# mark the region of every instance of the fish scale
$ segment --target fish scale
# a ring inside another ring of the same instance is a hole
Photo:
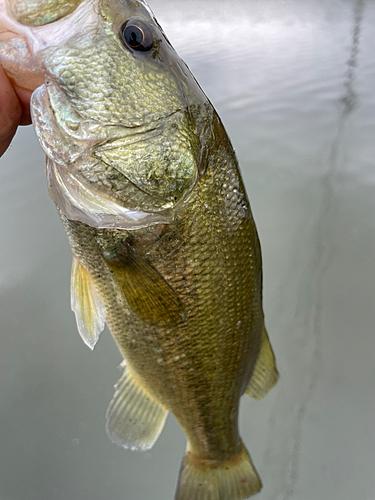
[[[152,359],[153,352],[147,344],[142,344],[146,351],[129,354],[126,349],[127,342],[124,338],[123,324],[119,333],[110,320],[106,319],[119,344],[124,356],[151,389],[154,380],[162,380],[164,385],[168,377],[175,378],[173,357],[194,352],[195,337],[200,346],[197,371],[200,385],[207,381],[207,391],[211,391],[214,402],[207,403],[211,408],[216,401],[219,415],[223,413],[223,404],[227,398],[227,394],[233,391],[233,382],[227,376],[227,384],[216,384],[222,366],[231,371],[238,371],[239,351],[246,350],[246,343],[233,342],[233,333],[226,334],[225,329],[237,327],[238,317],[243,318],[245,328],[246,316],[244,318],[242,294],[254,289],[256,277],[248,276],[245,283],[242,273],[241,284],[239,274],[231,271],[233,259],[232,252],[244,254],[248,258],[250,251],[248,247],[248,231],[243,231],[243,241],[227,232],[222,233],[219,239],[216,235],[217,229],[223,227],[222,219],[216,215],[221,211],[215,209],[216,192],[208,187],[202,190],[210,195],[208,201],[214,209],[207,223],[208,213],[200,219],[199,212],[205,213],[204,204],[201,199],[201,193],[199,189],[189,202],[189,212],[196,222],[187,228],[180,221],[176,221],[176,229],[169,226],[167,232],[180,232],[177,236],[180,242],[180,247],[184,247],[184,254],[179,257],[174,253],[173,268],[170,264],[168,238],[162,238],[154,248],[147,249],[147,259],[164,279],[169,279],[170,284],[184,303],[185,296],[189,300],[193,289],[196,293],[193,301],[187,300],[188,313],[186,321],[174,332],[169,329],[167,334],[173,341],[167,347],[170,363],[158,368],[158,372],[166,372],[156,374],[145,364],[143,374],[133,359]],[[185,294],[181,293],[176,285],[181,279],[181,269],[186,268],[179,262],[179,258],[186,262],[193,260],[192,283],[185,288]],[[160,393],[160,386],[154,391],[160,401],[173,400],[176,408],[166,405],[177,417],[184,405],[184,398],[178,398],[175,390],[171,396]],[[141,338],[146,326],[130,314],[127,318],[127,329]],[[253,332],[252,342],[260,346],[261,332],[260,316],[257,337]],[[248,379],[258,351],[255,351],[253,360],[244,359],[247,365]],[[216,169],[208,180],[217,184],[218,174]],[[224,419],[225,420],[232,407],[232,401],[228,401]],[[223,304],[226,321],[221,326],[218,320],[223,314]],[[110,311],[119,311],[118,305],[111,303]],[[212,368],[212,359],[215,360],[216,370],[207,370],[206,366]],[[136,230],[131,236],[136,249]],[[225,365],[221,365],[221,358],[224,354],[227,358]],[[236,389],[239,400],[242,381]],[[232,214],[232,223],[237,225],[236,214]],[[212,297],[222,297],[222,301],[212,301]],[[206,275],[211,276],[209,281],[200,278]],[[222,356],[215,355],[215,350],[224,353]],[[189,372],[183,378],[184,382],[189,379]],[[196,385],[196,373],[191,381]],[[184,220],[183,211],[178,219]],[[158,331],[159,340],[164,332]],[[89,262],[82,261],[89,269]],[[160,340],[160,345],[164,346],[164,340]],[[118,318],[115,324],[121,324]],[[92,269],[97,269],[96,262]],[[229,287],[234,290],[229,293]],[[205,335],[201,336],[204,328]],[[212,246],[212,239],[216,240]],[[240,211],[241,220],[244,220]],[[204,177],[202,184],[206,181]]]
[[[210,407],[210,415],[214,414],[214,403],[222,419],[221,426],[227,425],[228,417],[241,395],[243,372],[247,371],[247,382],[257,355],[257,349],[252,360],[242,353],[248,349],[246,336],[243,342],[233,342],[233,333],[225,331],[231,326],[236,329],[240,317],[245,328],[246,317],[243,310],[246,303],[241,296],[255,289],[255,283],[259,278],[246,272],[251,266],[245,267],[240,274],[232,272],[233,262],[238,260],[230,254],[239,252],[243,263],[252,255],[247,243],[251,229],[249,216],[245,221],[242,210],[238,211],[241,221],[247,222],[248,230],[240,231],[242,238],[231,234],[220,216],[220,205],[216,208],[218,200],[217,191],[210,189],[212,183],[220,187],[219,176],[216,168],[210,176],[206,175],[202,180],[202,191],[213,210],[208,214],[201,199],[202,194],[199,188],[188,203],[190,216],[194,222],[186,227],[183,211],[175,224],[168,227],[167,232],[155,245],[149,244],[150,248],[143,248],[143,253],[147,252],[147,259],[164,279],[168,280],[182,301],[186,298],[188,312],[186,322],[175,331],[168,329],[167,335],[172,341],[162,339],[163,331],[154,332],[149,329],[148,334],[157,333],[155,343],[141,341],[138,352],[127,350],[129,338],[124,331],[124,322],[131,337],[144,338],[145,325],[128,309],[125,313],[124,305],[109,300],[107,322],[125,358],[133,367],[152,391],[155,379],[163,381],[162,387],[169,388],[168,380],[175,381],[175,357],[184,354],[188,357],[199,346],[199,355],[193,364],[194,372],[187,368],[182,378],[185,386],[191,380],[194,389],[204,394],[205,405]],[[108,278],[99,264],[101,260],[99,245],[94,252],[95,231],[79,223],[65,222],[69,227],[73,251],[94,276],[100,272],[101,277],[97,279],[97,290],[104,288],[103,298],[113,297],[114,293],[108,290]],[[157,386],[153,392],[160,401],[177,416],[183,411],[186,391],[179,397],[174,384],[172,394],[162,394]],[[169,258],[168,236],[171,232],[179,242],[179,247],[184,249],[179,257],[174,250],[173,261]],[[164,348],[168,353],[170,363],[158,365],[159,356],[154,353],[155,346]],[[261,335],[261,317],[258,317],[258,334],[247,337],[260,348]],[[224,369],[230,373],[237,372],[241,382],[236,388],[230,376],[221,373]],[[229,228],[238,224],[236,213],[232,213]],[[240,352],[248,368],[239,370]],[[151,370],[149,364],[142,361],[142,367],[136,361],[147,359],[155,368]],[[136,249],[136,231],[132,231],[132,240]],[[190,276],[191,282],[183,283],[181,272],[186,278]],[[223,317],[223,307],[225,320],[222,325],[218,319]],[[87,237],[87,231],[93,233],[92,240]],[[220,176],[224,178],[228,170],[224,169]],[[221,300],[212,301],[212,297],[221,297]],[[173,405],[165,404],[167,400],[174,401]],[[235,394],[232,400],[228,399],[228,394]],[[212,371],[212,359],[217,367]],[[211,391],[212,401],[206,401]],[[232,448],[239,444],[231,442]],[[218,448],[225,449],[221,442]],[[196,420],[194,426],[201,426]],[[187,431],[188,424],[182,425]],[[205,214],[200,219],[199,212]],[[227,362],[222,363],[224,355]],[[224,451],[230,455],[232,450]],[[189,260],[192,268],[189,272]],[[225,168],[229,163],[223,162]]]
[[[40,12],[22,0],[10,0],[31,26],[22,28],[4,14],[4,0],[0,0],[2,22],[15,37],[0,41],[0,61],[17,83],[45,81],[33,94],[31,105],[33,122],[39,140],[47,155],[48,188],[69,239],[73,255],[71,301],[81,337],[93,349],[106,322],[123,356],[122,373],[106,415],[107,432],[115,443],[133,450],[151,449],[162,431],[169,411],[173,413],[187,435],[187,448],[181,467],[175,500],[241,500],[259,492],[262,484],[238,432],[239,401],[243,393],[260,400],[278,379],[274,356],[265,330],[262,306],[262,266],[259,240],[235,154],[220,119],[189,70],[170,45],[145,2],[134,0],[84,0],[67,16],[62,0],[40,0]]]

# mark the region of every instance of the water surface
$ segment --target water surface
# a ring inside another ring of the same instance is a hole
[[[149,0],[159,22],[216,107],[236,148],[262,243],[264,262],[264,287],[266,322],[277,356],[281,376],[279,384],[261,403],[244,398],[241,407],[241,432],[265,484],[260,500],[373,500],[375,496],[375,334],[375,165],[375,62],[373,54],[375,4],[367,0],[285,0],[214,0]],[[107,330],[93,353],[81,342],[69,304],[70,248],[46,189],[43,155],[31,128],[22,128],[0,164],[1,243],[0,248],[0,450],[0,500],[119,500],[172,499],[186,438],[171,416],[155,448],[145,455],[124,451],[111,443],[104,432],[104,414],[120,372],[116,368],[121,358]]]

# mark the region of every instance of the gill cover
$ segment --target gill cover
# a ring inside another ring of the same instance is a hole
[[[0,60],[18,84],[35,88],[43,75],[44,83],[34,92],[31,103],[32,120],[39,140],[47,156],[48,193],[69,219],[80,221],[95,227],[109,227],[132,229],[173,221],[197,183],[201,152],[195,122],[191,117],[190,105],[200,106],[203,94],[166,39],[146,3],[132,0],[106,0],[27,2],[9,0],[8,11],[0,11],[2,27],[0,34]],[[36,3],[40,6],[38,19],[35,7]]]

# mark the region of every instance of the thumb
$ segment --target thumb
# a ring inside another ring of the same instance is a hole
[[[17,129],[18,125],[30,123],[29,105],[31,92],[24,90],[25,89],[14,88],[1,65],[0,66],[0,155],[1,157],[8,147]]]

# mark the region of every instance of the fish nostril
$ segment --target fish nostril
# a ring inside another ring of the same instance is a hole
[[[76,131],[80,128],[80,123],[78,122],[68,121],[68,120],[64,123],[66,123],[67,127],[71,130],[75,132]]]

